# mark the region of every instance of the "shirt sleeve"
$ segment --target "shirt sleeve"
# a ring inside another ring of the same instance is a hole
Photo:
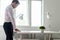
[[[13,10],[11,9],[7,9],[8,15],[13,25],[13,29],[17,28],[16,27],[15,21],[13,15]]]

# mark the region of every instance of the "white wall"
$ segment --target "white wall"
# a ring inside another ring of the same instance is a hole
[[[60,30],[60,0],[44,0],[44,24],[47,29],[48,30],[52,30],[56,31]],[[50,19],[47,19],[46,15],[48,14],[46,13],[49,13]]]

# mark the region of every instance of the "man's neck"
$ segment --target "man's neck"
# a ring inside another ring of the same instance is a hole
[[[11,5],[14,9],[13,4],[11,4]]]

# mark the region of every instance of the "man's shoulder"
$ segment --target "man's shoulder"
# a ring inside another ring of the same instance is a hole
[[[9,5],[5,8],[8,9],[12,9],[11,5]]]
[[[7,8],[11,8],[11,5],[8,5]]]

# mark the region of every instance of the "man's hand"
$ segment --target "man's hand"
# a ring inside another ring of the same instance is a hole
[[[16,32],[19,31],[20,31],[20,30],[16,28],[15,30]]]

